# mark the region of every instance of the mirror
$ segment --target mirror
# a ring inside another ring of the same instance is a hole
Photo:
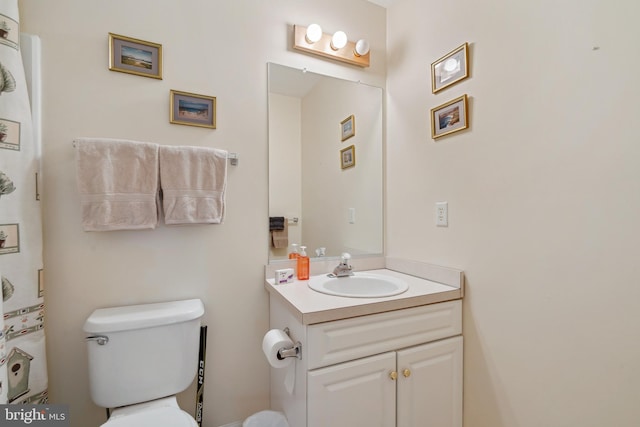
[[[383,254],[383,166],[382,89],[359,83],[326,76],[271,63],[268,67],[269,157],[269,217],[285,217],[286,229],[276,233],[277,246],[283,246],[283,233],[288,239],[288,247],[274,248],[273,238],[269,239],[270,261],[287,259],[292,243],[305,245],[308,257],[321,256],[320,248],[325,248],[324,257],[338,257],[343,252],[348,252],[354,256]]]

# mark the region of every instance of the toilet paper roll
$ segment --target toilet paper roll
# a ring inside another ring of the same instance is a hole
[[[295,345],[293,342],[285,332],[279,329],[272,329],[265,334],[262,345],[263,351],[270,365],[275,368],[283,368],[291,364],[296,357],[280,358],[278,356],[278,350],[291,348]]]

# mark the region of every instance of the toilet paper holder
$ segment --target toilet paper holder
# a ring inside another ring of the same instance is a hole
[[[296,357],[301,360],[302,359],[301,350],[301,344],[298,340],[293,347],[289,348],[283,348],[279,349],[277,355],[278,359],[282,360],[289,357]],[[290,331],[287,326],[283,331],[290,337]]]

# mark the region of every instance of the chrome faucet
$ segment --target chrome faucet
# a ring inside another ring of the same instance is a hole
[[[352,266],[348,264],[350,259],[351,259],[351,255],[348,253],[342,253],[341,260],[338,266],[335,267],[332,274],[336,277],[344,277],[351,276],[354,274],[352,270]]]

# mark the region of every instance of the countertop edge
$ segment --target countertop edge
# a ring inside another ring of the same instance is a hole
[[[274,279],[268,279],[272,272],[270,268],[265,268],[266,275],[264,285],[266,291],[283,303],[295,318],[304,325],[308,325],[399,310],[461,299],[464,297],[464,275],[463,271],[412,261],[398,260],[390,260],[388,267],[381,267],[383,269],[402,274],[410,275],[418,279],[429,281],[442,285],[446,290],[410,296],[403,298],[383,299],[363,304],[356,303],[352,305],[328,308],[323,308],[313,311],[298,307],[296,301],[281,291],[274,283]],[[379,268],[379,259],[374,263],[368,263],[367,267]],[[446,280],[433,280],[435,279],[448,279]]]
[[[264,287],[268,293],[270,297],[276,297],[280,301],[288,308],[290,312],[300,323],[304,324],[304,314],[288,299],[283,295],[274,289],[274,285],[265,280]]]

